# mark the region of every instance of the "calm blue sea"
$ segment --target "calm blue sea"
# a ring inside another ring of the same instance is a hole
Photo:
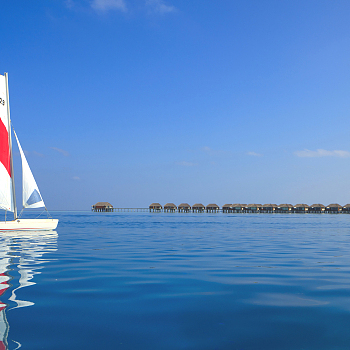
[[[295,350],[350,349],[350,215],[286,214],[228,214],[130,213],[52,212],[60,221],[57,232],[25,234],[1,234],[0,239],[0,349],[94,349],[165,350],[180,349]]]

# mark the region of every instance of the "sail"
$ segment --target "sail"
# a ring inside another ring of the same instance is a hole
[[[0,209],[2,209],[10,211],[14,211],[14,207],[12,199],[12,192],[11,169],[11,160],[10,162],[11,153],[10,144],[8,108],[7,104],[8,102],[6,84],[6,77],[0,74]]]
[[[14,131],[21,157],[22,163],[22,170],[23,192],[23,208],[36,208],[45,207],[44,203],[37,185],[29,166],[15,131]]]

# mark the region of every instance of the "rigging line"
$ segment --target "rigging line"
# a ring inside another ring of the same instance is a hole
[[[44,211],[44,209],[36,218],[36,219],[40,217]]]
[[[48,218],[51,218],[52,220],[52,217],[46,207],[45,205],[45,209],[47,213]]]
[[[22,211],[21,209],[19,216],[18,214],[18,218],[20,218],[24,210],[24,206],[22,209]]]

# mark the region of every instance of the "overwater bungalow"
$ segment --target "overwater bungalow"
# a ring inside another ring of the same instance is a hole
[[[246,211],[246,204],[232,204],[232,211],[236,213],[242,213]]]
[[[289,204],[280,204],[275,210],[276,212],[281,213],[291,213],[293,209],[293,205]]]
[[[205,207],[204,205],[200,203],[197,203],[192,206],[192,211],[195,212],[203,212],[205,211]]]
[[[293,209],[294,213],[308,213],[309,209],[309,206],[306,204],[298,204],[294,205]]]
[[[328,213],[338,213],[342,212],[342,206],[340,206],[340,205],[336,203],[331,203],[333,204],[329,204],[325,209],[325,212]]]
[[[163,209],[161,205],[158,203],[152,203],[149,207],[150,213],[151,211],[156,212],[158,212],[162,210]]]
[[[260,211],[263,213],[274,213],[277,207],[278,207],[277,204],[273,204],[269,203],[271,204],[264,204],[261,209]]]
[[[181,203],[178,207],[178,211],[181,212],[190,212],[191,210],[191,206],[187,203]]]
[[[214,213],[219,212],[220,208],[217,204],[208,204],[206,207],[206,211],[207,213],[211,212],[209,213]]]
[[[99,212],[109,212],[113,211],[113,206],[108,202],[99,202],[92,206],[92,211]]]
[[[325,211],[325,206],[322,204],[311,204],[313,205],[309,206],[309,213],[324,213]]]
[[[260,204],[248,204],[246,208],[246,211],[250,213],[256,213],[260,211],[262,207],[262,205]]]
[[[342,207],[342,212],[345,213],[350,213],[350,204],[347,204]]]
[[[224,213],[228,213],[233,211],[232,204],[226,204],[222,206],[222,210]]]
[[[167,212],[175,212],[177,209],[176,205],[173,203],[168,203],[164,205],[164,211]]]

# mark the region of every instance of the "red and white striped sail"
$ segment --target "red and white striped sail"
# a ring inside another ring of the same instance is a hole
[[[6,77],[0,74],[0,209],[2,209],[10,211],[14,211],[14,206],[12,200],[12,194],[11,171],[11,152],[9,138],[9,131],[8,107],[7,105],[8,101],[6,87]]]

